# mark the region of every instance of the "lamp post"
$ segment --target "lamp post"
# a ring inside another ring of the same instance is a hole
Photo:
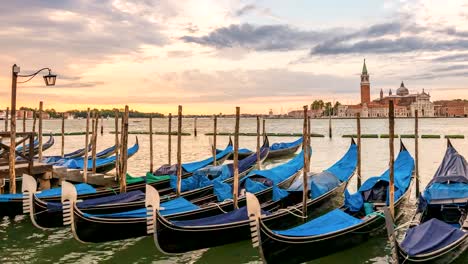
[[[11,104],[11,108],[10,113],[11,117],[10,130],[10,142],[9,165],[10,189],[10,193],[16,193],[16,175],[15,171],[16,149],[16,97],[17,83],[25,83],[33,79],[39,73],[44,70],[48,70],[48,74],[43,76],[46,86],[54,86],[56,81],[56,75],[52,74],[50,68],[43,68],[39,70],[32,74],[26,75],[19,75],[20,67],[15,64],[12,67],[12,83]],[[18,77],[29,78],[24,81],[18,82]]]

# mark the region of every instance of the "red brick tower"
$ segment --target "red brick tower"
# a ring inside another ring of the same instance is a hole
[[[367,70],[366,64],[364,58],[364,62],[361,77],[361,84],[360,82],[361,90],[361,104],[367,103],[366,104],[370,103],[370,87],[369,76]]]

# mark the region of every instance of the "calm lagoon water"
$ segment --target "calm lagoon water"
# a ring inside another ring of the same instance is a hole
[[[6,218],[0,220],[0,263],[257,263],[261,262],[256,250],[251,247],[250,240],[225,246],[197,251],[177,256],[165,256],[158,252],[151,237],[140,238],[101,244],[82,244],[74,240],[68,229],[58,229],[44,231],[34,228],[27,217],[19,216],[12,219]],[[351,140],[340,136],[356,133],[356,121],[345,119],[333,120],[333,138],[311,138],[313,153],[311,160],[312,171],[320,171],[330,166],[344,154]],[[388,263],[389,248],[384,234],[356,247],[310,262],[315,263]],[[388,139],[362,139],[362,179],[381,174],[388,167]],[[182,136],[183,151],[182,156],[183,163],[209,157],[212,138],[203,134],[212,131],[212,120],[199,118],[197,122],[198,136]],[[442,139],[420,139],[420,165],[421,189],[427,184],[436,170],[445,150],[447,140]],[[468,119],[420,119],[420,134],[461,134],[468,136]],[[149,135],[138,135],[141,150],[128,161],[128,171],[133,175],[143,175],[149,168]],[[266,132],[283,133],[302,133],[302,119],[275,119],[266,121]],[[388,121],[381,119],[363,119],[361,123],[363,134],[388,134]],[[167,136],[155,136],[154,137],[155,167],[167,163],[168,157]],[[114,119],[104,120],[104,135],[98,137],[98,151],[114,144],[114,135],[108,133],[114,130]],[[414,134],[414,119],[396,119],[395,134]],[[67,136],[65,140],[65,151],[71,151],[84,146],[84,136]],[[148,119],[130,119],[129,131],[148,131]],[[311,120],[312,132],[328,135],[328,120]],[[66,132],[84,131],[85,120],[66,120]],[[234,119],[218,119],[218,132],[231,132],[234,128]],[[453,144],[463,156],[468,157],[468,139],[452,139]],[[44,125],[44,132],[60,132],[61,120],[45,120]],[[256,119],[241,119],[241,132],[256,132]],[[241,147],[255,149],[256,137],[240,137]],[[167,131],[167,119],[154,119],[154,131]],[[56,155],[60,153],[60,137],[56,137],[56,144],[43,155]],[[193,119],[183,119],[183,131],[193,133]],[[414,155],[414,139],[402,139],[409,151]],[[270,142],[293,141],[295,137],[271,137]],[[414,208],[415,198],[406,207],[407,217],[411,217]],[[219,136],[217,140],[219,149],[227,144],[228,137]],[[172,138],[172,161],[176,161],[176,137]],[[267,169],[286,161],[281,159],[264,164]],[[468,263],[468,254],[464,254],[456,263]],[[353,180],[348,188],[354,192],[356,184]],[[129,138],[129,145],[133,144],[135,140],[133,134]],[[395,150],[399,150],[399,141],[395,139]],[[173,132],[177,127],[177,120],[173,120]],[[32,124],[28,120],[27,126],[29,130]]]

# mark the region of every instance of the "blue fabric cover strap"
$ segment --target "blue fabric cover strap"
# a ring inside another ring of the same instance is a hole
[[[363,221],[346,213],[339,209],[334,209],[336,210],[331,211],[326,214],[319,217],[311,220],[301,225],[285,230],[273,230],[274,233],[285,236],[303,237],[308,236],[313,236],[322,235],[338,231],[360,224]]]
[[[406,236],[400,245],[403,250],[410,256],[432,252],[445,247],[453,243],[463,237],[468,235],[465,232],[437,219],[434,218],[415,227],[411,228],[407,231]]]

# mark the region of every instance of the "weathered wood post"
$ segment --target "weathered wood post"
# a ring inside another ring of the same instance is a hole
[[[196,138],[197,134],[197,117],[194,117],[194,135]]]
[[[36,131],[36,126],[37,114],[36,110],[33,110],[33,119],[32,132],[35,133]]]
[[[217,117],[215,114],[213,117],[213,143],[212,147],[213,161],[213,166],[215,166],[217,165],[216,158],[217,139]]]
[[[419,198],[420,194],[420,190],[419,167],[419,150],[418,139],[419,135],[418,126],[418,110],[415,110],[415,170],[416,184],[415,189],[416,187],[416,197]]]
[[[87,111],[86,123],[85,142],[85,147],[86,149],[84,157],[83,176],[83,182],[87,183],[88,163],[89,154],[87,150],[88,150],[89,139],[89,135],[90,113],[90,108],[88,108]]]
[[[171,141],[172,127],[172,115],[173,114],[169,113],[168,120],[168,164],[171,165],[171,151],[172,145]]]
[[[394,205],[394,104],[393,100],[390,100],[389,103],[389,149],[390,161],[389,182],[389,207],[393,220],[395,216]]]
[[[65,113],[62,113],[61,124],[61,156],[63,159],[64,155],[64,151],[65,139]]]
[[[43,144],[43,135],[42,131],[43,127],[43,103],[44,102],[40,101],[39,108],[39,122],[38,129],[39,145],[38,158],[40,162],[42,161],[43,153],[42,142]]]
[[[361,186],[361,126],[360,113],[357,113],[356,117],[357,125],[357,188],[358,190]]]
[[[8,130],[9,113],[9,107],[6,108],[5,117],[5,122],[4,131],[7,132]]]
[[[27,132],[26,131],[26,110],[23,110],[23,133]],[[24,156],[26,152],[26,141],[24,141],[22,147],[23,145],[22,152]]]
[[[238,208],[238,192],[239,178],[238,161],[239,139],[239,133],[240,111],[240,107],[236,107],[236,118],[235,122],[234,141],[234,148],[233,167],[234,171],[233,180],[233,200],[234,206],[237,210]]]
[[[331,113],[329,110],[329,138],[332,138],[332,124]]]
[[[115,165],[116,171],[115,180],[120,179],[120,173],[119,175],[120,169],[120,163],[119,148],[120,150],[119,141],[119,128],[118,130],[119,122],[119,111],[118,109],[114,109],[115,127],[115,147],[116,163],[116,167]]]
[[[152,113],[150,113],[149,120],[149,132],[150,150],[150,172],[153,172],[153,166],[154,168],[153,159],[154,159],[153,154],[153,117]]]
[[[95,174],[96,174],[96,163],[97,145],[97,137],[98,131],[99,115],[97,111],[95,112],[94,113],[94,120],[93,125],[94,125],[93,129],[92,142],[93,146],[92,151],[92,173]]]
[[[9,170],[10,186],[9,190],[11,194],[16,194],[16,151],[16,119],[15,115],[16,103],[17,76],[17,74],[15,71],[17,66],[15,64],[12,69],[12,84],[11,103],[12,113],[11,113],[10,136],[10,141],[9,164]],[[8,109],[7,107],[5,126],[5,131],[8,131]]]
[[[177,196],[180,196],[181,192],[182,171],[181,149],[181,145],[182,121],[182,107],[180,104],[178,107],[178,121],[177,140]]]
[[[121,137],[121,160],[120,165],[121,163],[120,180],[120,193],[125,193],[126,191],[127,184],[126,181],[127,169],[128,141],[128,130],[129,122],[128,124],[129,114],[129,109],[128,105],[126,105],[122,120]]]
[[[263,140],[265,140],[266,135],[266,131],[265,127],[266,119],[263,119],[262,126],[262,130]]]
[[[261,163],[260,146],[260,118],[261,117],[257,116],[257,144],[256,149],[257,155],[256,153],[257,159],[257,169],[260,170],[261,168]]]
[[[103,116],[101,116],[101,127],[100,132],[102,136],[104,132],[104,127]]]
[[[308,161],[309,161],[308,157],[309,151],[308,134],[308,106],[306,105],[303,107],[304,111],[303,132],[303,154],[304,158],[303,175],[303,201],[302,212],[304,219],[307,217],[307,211],[308,189]]]

